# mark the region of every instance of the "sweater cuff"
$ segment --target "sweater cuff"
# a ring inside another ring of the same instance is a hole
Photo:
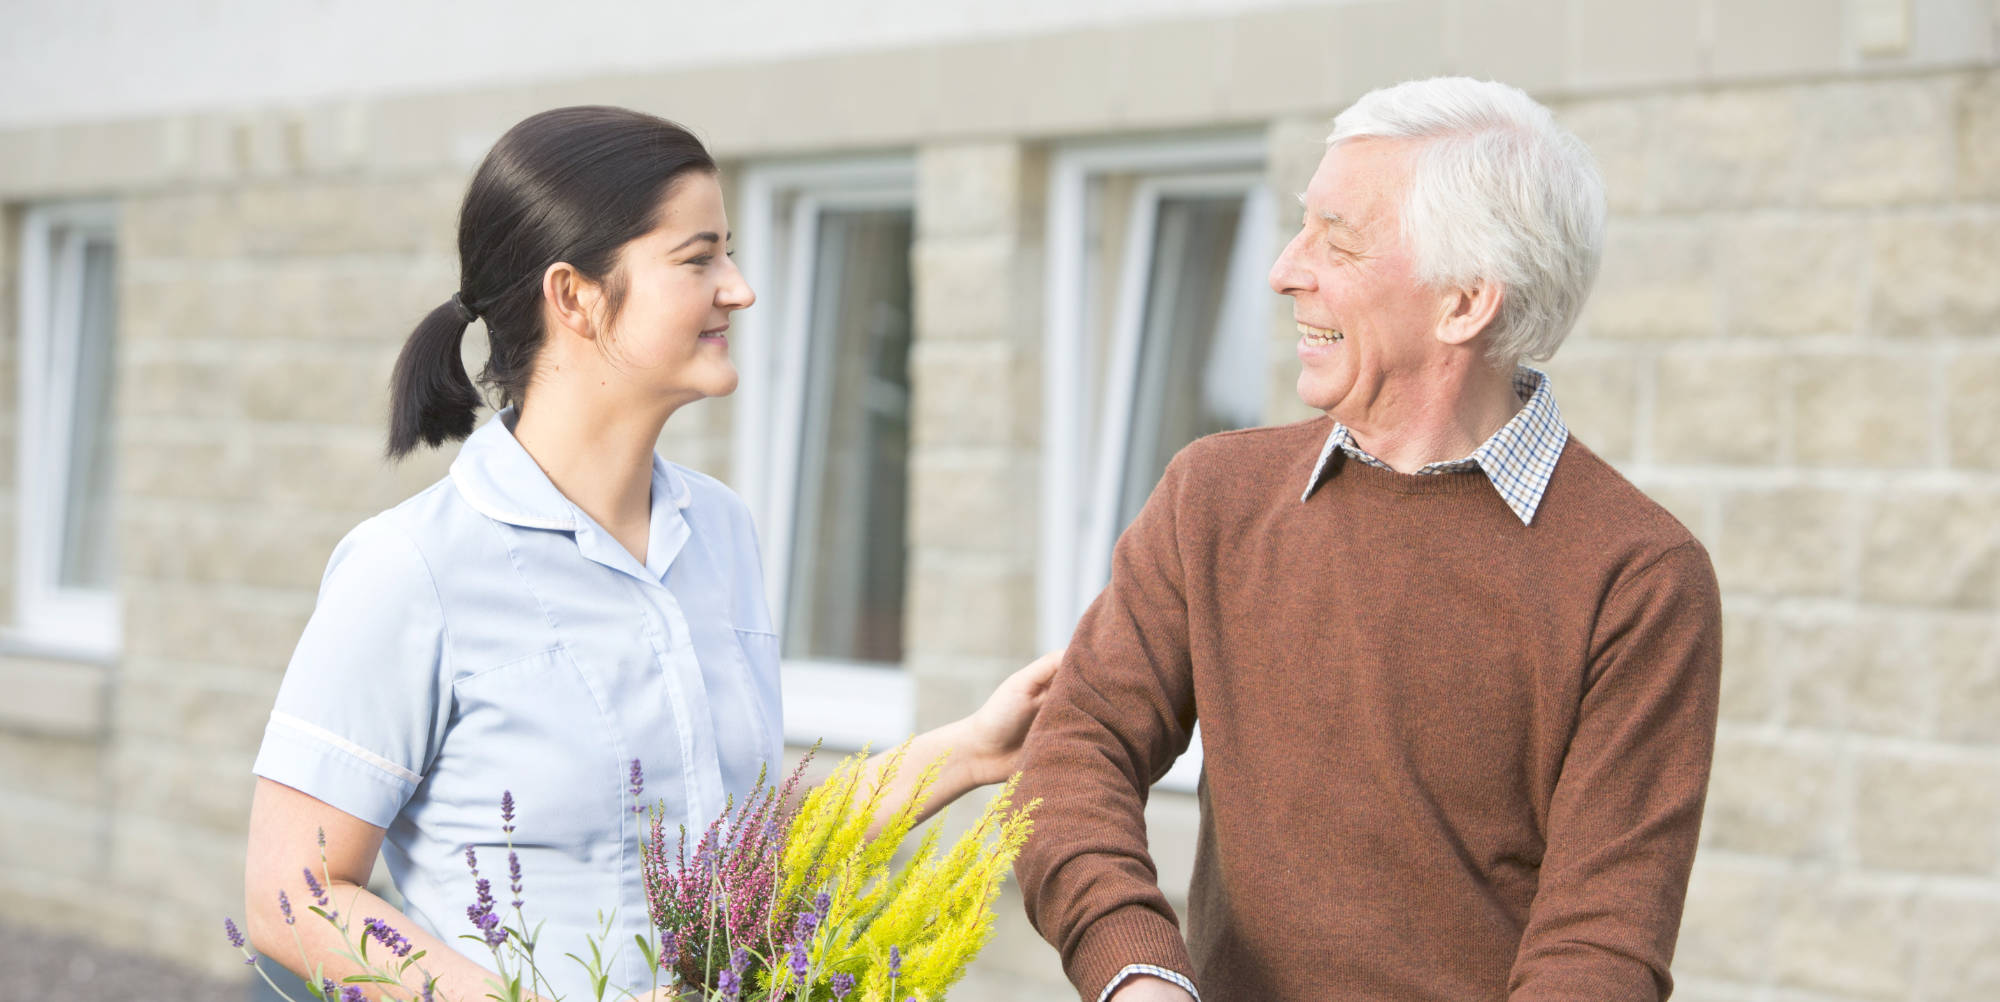
[[[1066,962],[1067,974],[1082,999],[1096,1000],[1119,974],[1131,965],[1148,965],[1179,973],[1193,983],[1193,966],[1185,943],[1173,921],[1160,913],[1141,905],[1130,905],[1099,918],[1085,930]]]

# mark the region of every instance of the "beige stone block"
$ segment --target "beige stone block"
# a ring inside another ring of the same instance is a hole
[[[1640,477],[1633,481],[1648,498],[1658,504],[1707,547],[1713,548],[1715,540],[1715,530],[1709,515],[1712,491],[1707,488],[1655,482],[1649,478]]]
[[[931,729],[963,718],[978,709],[1009,672],[1025,663],[993,658],[952,658],[926,657],[925,674],[916,674],[914,663],[906,660],[916,678],[915,727],[919,731]],[[938,670],[941,659],[953,662],[946,673]]]
[[[7,695],[0,703],[0,726],[27,734],[72,738],[95,739],[102,736],[107,716],[107,692],[111,672],[106,666],[15,657],[0,657],[0,691]]]
[[[1339,4],[1335,8],[1340,18],[1329,41],[1328,56],[1339,74],[1336,86],[1340,101],[1350,101],[1371,90],[1399,82],[1444,74],[1448,70],[1442,26],[1448,21],[1443,0],[1400,0],[1394,3]]]
[[[1760,723],[1772,720],[1777,714],[1784,682],[1779,675],[1765,619],[1753,613],[1725,608],[1723,622],[1723,657],[1721,671],[1720,716],[1725,722]]]
[[[204,828],[134,811],[117,818],[111,837],[111,879],[124,888],[143,890],[151,923],[146,932],[151,939],[147,949],[194,960],[208,953],[230,956],[226,945],[219,944],[214,933],[215,915],[241,914],[247,812],[226,828]],[[232,962],[241,969],[241,956]],[[247,772],[239,778],[248,783]]]
[[[1189,125],[1215,120],[1224,104],[1225,83],[1231,77],[1229,34],[1210,19],[1162,21],[1128,27],[1117,44],[1124,71],[1111,110],[1121,124],[1154,127]]]
[[[1342,70],[1332,52],[1333,40],[1341,30],[1341,11],[1325,6],[1248,12],[1229,19],[1224,27],[1229,39],[1229,72],[1223,83],[1224,112],[1232,117],[1296,113],[1303,109],[1324,106],[1329,113],[1324,117],[1315,116],[1318,140],[1330,132],[1331,113],[1341,101],[1356,96],[1341,93]],[[1305,182],[1300,178],[1294,187],[1287,190],[1302,190]]]
[[[286,665],[313,608],[311,591],[272,595],[217,588],[143,586],[136,584],[128,588],[125,603],[125,654],[128,659],[165,660],[258,669],[276,678]]]
[[[122,742],[134,739],[174,746],[177,753],[228,763],[228,767],[243,772],[254,757],[274,703],[285,662],[277,662],[256,673],[234,673],[181,661],[140,663],[121,680],[113,722]]]
[[[1872,334],[1904,337],[1931,334],[1986,334],[2000,324],[2000,283],[1991,279],[2000,272],[2000,216],[1963,212],[1957,214],[1892,216],[1878,220],[1871,228],[1873,290]]]
[[[911,512],[909,534],[910,545],[997,552],[1025,552],[1032,549],[1040,478],[1038,462],[1032,455],[1002,450],[924,450],[912,457],[910,465]]]
[[[1556,89],[1563,83],[1563,68],[1566,60],[1567,10],[1562,0],[1487,0],[1483,2],[1457,4],[1446,22],[1448,51],[1453,62],[1452,71],[1477,78],[1500,80],[1533,93]]]
[[[1862,595],[1876,601],[1989,609],[2000,601],[2000,494],[1986,493],[1909,491],[1886,494],[1873,503],[1864,539]]]
[[[262,718],[269,713],[268,703],[245,724],[254,738],[232,749],[193,748],[169,735],[137,734],[123,740],[111,756],[112,781],[120,807],[122,826],[132,813],[157,818],[182,831],[205,829],[216,831],[242,830],[247,823],[255,778],[249,770],[261,732]]]
[[[292,421],[325,424],[348,424],[373,430],[386,428],[390,399],[390,384],[398,347],[363,345],[359,351],[350,344],[343,351],[287,346],[284,351],[264,350],[245,356],[238,365],[244,415],[254,421]]]
[[[1650,0],[1607,0],[1573,7],[1571,26],[1573,40],[1570,50],[1568,79],[1573,86],[1604,88],[1652,84],[1673,84],[1693,79],[1701,69],[1702,51],[1697,10],[1691,5]]]
[[[1855,889],[1811,875],[1795,878],[1778,915],[1771,966],[1780,988],[1830,993],[1842,998],[1892,1000],[1906,998],[1911,986],[1916,951],[1910,932],[1911,903],[1905,894]]]
[[[1863,310],[1863,231],[1858,223],[1810,221],[1751,217],[1728,225],[1724,268],[1727,302],[1727,333],[1734,336],[1847,335],[1855,333]]]
[[[1982,4],[1976,0],[1911,0],[1910,39],[1910,63],[1927,67],[1990,66],[1994,60],[1996,44],[2000,44],[1990,3]]]
[[[1719,311],[1714,233],[1701,222],[1614,219],[1608,228],[1600,273],[1581,321],[1591,339],[1688,340],[1715,336]]]
[[[1784,355],[1763,352],[1718,354],[1707,353],[1663,355],[1657,362],[1652,445],[1656,461],[1694,465],[1733,464],[1769,464],[1778,459],[1785,392]]]
[[[912,349],[910,366],[913,393],[912,442],[920,448],[939,446],[999,446],[1030,443],[1038,422],[1039,395],[1033,392],[1020,350],[1008,344],[985,341],[949,342],[920,342]]]
[[[1670,99],[1664,104],[1657,132],[1661,157],[1652,176],[1658,187],[1658,205],[1663,209],[1702,212],[1792,203],[1796,200],[1803,169],[1799,153],[1803,130],[1795,91],[1778,88],[1742,88],[1690,94]],[[1643,44],[1643,36],[1635,36],[1635,44]],[[1695,8],[1685,7],[1690,18]]]
[[[105,750],[101,741],[81,738],[27,734],[0,729],[0,790],[9,796],[18,795],[88,805],[103,805],[106,794],[103,773]]]
[[[1119,92],[1128,77],[1123,57],[1122,37],[1128,28],[1107,26],[1064,32],[1035,39],[1037,71],[1012,83],[1023,89],[1024,131],[1031,135],[1102,133],[1115,118]]]
[[[1982,617],[1968,622],[1945,621],[1934,624],[1929,634],[1930,658],[1939,679],[1940,699],[1939,735],[1943,740],[2000,747],[2000,625]]]
[[[1783,885],[1782,880],[1763,868],[1731,861],[1713,862],[1698,857],[1690,881],[1672,970],[1677,980],[1684,975],[1705,978],[1753,981],[1761,979],[1768,964],[1777,907]]]
[[[1890,870],[1989,875],[2000,865],[2000,764],[1929,760],[1885,756],[1866,757],[1860,762],[1855,837],[1860,860],[1864,866]]]
[[[246,514],[197,515],[158,507],[149,513],[126,512],[121,517],[120,553],[126,576],[166,584],[238,584],[314,593],[335,544],[362,519],[354,513],[326,513],[270,507],[250,517]]]
[[[1801,859],[1825,859],[1831,855],[1840,798],[1838,769],[1832,746],[1780,744],[1726,735],[1718,738],[1704,818],[1706,845],[1713,849]]]
[[[951,109],[948,116],[941,114],[939,126],[944,135],[989,137],[1010,134],[1020,129],[1027,119],[1026,91],[1001,83],[1037,73],[1034,63],[1036,48],[1033,39],[1002,38],[952,45],[948,52],[940,53],[934,104],[938,109]]]
[[[2000,897],[1947,897],[1940,895],[1921,898],[1916,904],[1916,933],[1924,942],[1921,974],[1922,998],[1939,1002],[1983,1002],[2000,998]]]
[[[1639,361],[1622,354],[1568,354],[1560,354],[1539,366],[1547,372],[1564,419],[1574,435],[1606,459],[1616,462],[1629,460],[1634,454],[1637,420]]]
[[[119,365],[115,374],[116,409],[120,417],[130,420],[175,417],[232,419],[240,416],[235,367],[225,358],[189,358],[168,361],[131,360]]]
[[[1024,159],[1021,145],[1010,142],[981,142],[926,146],[917,155],[917,229],[926,242],[938,237],[994,237],[1010,234],[1019,227]]]
[[[137,499],[224,502],[239,502],[253,499],[258,488],[255,472],[247,469],[247,457],[238,442],[230,441],[219,431],[158,435],[137,422],[129,422],[122,432],[117,460],[120,496]]]
[[[994,657],[1029,655],[1035,628],[1034,573],[1026,561],[1011,557],[943,556],[920,550],[912,554],[906,591],[906,649],[911,656],[947,655]]]
[[[1837,206],[1889,205],[1933,201],[1950,197],[1954,162],[1953,81],[1933,78],[1899,79],[1889,78],[1857,83],[1846,82],[1809,87],[1800,93],[1803,124],[1801,153],[1811,168],[1802,173],[1803,193],[1809,200]]]
[[[1794,361],[1794,455],[1801,464],[1820,466],[1906,468],[1931,465],[1935,422],[1932,405],[1937,395],[1930,360],[1896,354],[1805,356]]]
[[[1946,377],[1948,455],[1954,467],[2000,471],[2000,354],[1983,355],[1958,355],[1949,361]]]
[[[1776,595],[1838,595],[1850,591],[1859,509],[1852,498],[1841,492],[1808,488],[1731,492],[1722,498],[1719,544],[1714,551],[1717,574],[1725,593]]]
[[[1714,41],[1710,51],[1710,71],[1720,77],[1770,77],[1818,74],[1836,71],[1842,65],[1844,0],[1764,0],[1758,3],[1724,3],[1714,7]]]
[[[1957,124],[1958,193],[1963,197],[1989,197],[2000,195],[2000,73],[1990,68],[1972,76],[1958,93]]]
[[[1931,733],[1938,680],[1926,647],[1923,623],[1891,614],[1846,612],[1839,614],[1793,614],[1774,617],[1770,629],[1771,658],[1784,676],[1788,725],[1816,730],[1924,737]]]
[[[1014,271],[1021,258],[1021,246],[1008,236],[995,236],[975,239],[926,239],[918,241],[912,251],[912,276],[916,334],[919,339],[993,338],[1009,334],[1023,317]]]
[[[87,878],[101,870],[106,822],[103,812],[66,803],[18,796],[0,797],[8,822],[0,827],[0,856],[13,864],[31,867],[47,873]]]
[[[1579,101],[1552,106],[1559,121],[1582,140],[1595,158],[1604,182],[1608,209],[1615,220],[1637,215],[1650,209],[1653,192],[1654,133],[1661,117],[1661,104],[1656,98],[1622,97]]]

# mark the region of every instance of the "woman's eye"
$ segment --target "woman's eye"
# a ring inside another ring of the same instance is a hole
[[[701,255],[690,259],[687,263],[699,266],[705,266],[713,262],[713,255]]]

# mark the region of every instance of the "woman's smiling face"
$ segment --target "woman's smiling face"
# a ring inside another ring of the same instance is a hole
[[[755,295],[727,252],[730,234],[718,177],[702,170],[684,176],[668,188],[656,227],[623,246],[610,284],[622,286],[623,296],[603,346],[616,366],[642,388],[665,396],[698,398],[728,395],[737,387],[738,373],[729,356],[730,314],[754,304]]]

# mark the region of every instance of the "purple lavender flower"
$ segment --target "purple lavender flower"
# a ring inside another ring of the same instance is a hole
[[[663,969],[671,969],[679,955],[679,942],[675,931],[671,929],[662,930],[660,941],[660,964]]]
[[[366,998],[364,992],[358,986],[350,985],[341,990],[341,1002],[366,1002]]]
[[[293,910],[285,891],[281,890],[278,893],[279,907],[287,925],[295,925],[295,919]]]
[[[888,955],[888,977],[893,982],[901,977],[902,959],[899,949],[895,946],[891,946]]]
[[[731,1002],[738,999],[741,991],[741,977],[733,970],[725,969],[718,975],[717,986],[722,998]]]
[[[467,845],[465,852],[465,858],[469,869],[472,875],[477,879],[478,874],[476,853],[473,846]]]
[[[234,947],[241,949],[245,947],[245,938],[232,919],[226,917],[224,921],[224,927],[228,939]]]
[[[315,899],[315,903],[324,910],[329,904],[329,899],[325,889],[320,884],[310,867],[302,870],[309,894]]]
[[[795,979],[800,982],[804,982],[809,966],[809,959],[805,947],[801,944],[795,944],[789,953],[788,958],[789,967]]]
[[[644,813],[645,807],[637,801],[643,793],[644,785],[641,761],[636,758],[631,761],[629,781],[630,785],[630,792],[635,802],[632,809],[634,813]]]
[[[507,940],[507,930],[500,926],[500,918],[494,911],[495,901],[492,895],[490,879],[480,878],[476,881],[477,901],[466,909],[468,918],[474,926],[480,929],[489,947],[496,948]],[[476,863],[472,848],[467,848],[468,863],[475,866],[472,873],[477,874]]]
[[[795,920],[793,939],[799,943],[809,942],[813,937],[820,922],[820,916],[815,913],[800,913]]]
[[[338,1002],[339,987],[331,978],[324,978],[321,983],[321,995],[325,1002]]]
[[[850,994],[855,984],[855,979],[853,975],[845,973],[836,973],[830,977],[830,986],[836,1002],[840,1002]]]
[[[318,847],[323,850],[326,848],[326,836],[323,827],[317,829],[317,835]]]
[[[506,834],[511,834],[516,830],[512,824],[514,817],[514,802],[510,791],[503,791],[501,803],[503,824],[502,829]]]
[[[425,980],[422,990],[421,997],[422,1002],[435,1002],[434,992],[435,982],[435,978]]]
[[[518,854],[510,849],[508,856],[509,860],[510,889],[514,897],[511,903],[514,908],[519,909],[523,906],[522,893],[522,873]]]
[[[411,951],[413,945],[395,929],[382,920],[370,917],[364,921],[364,937],[373,937],[398,958],[406,957]]]

